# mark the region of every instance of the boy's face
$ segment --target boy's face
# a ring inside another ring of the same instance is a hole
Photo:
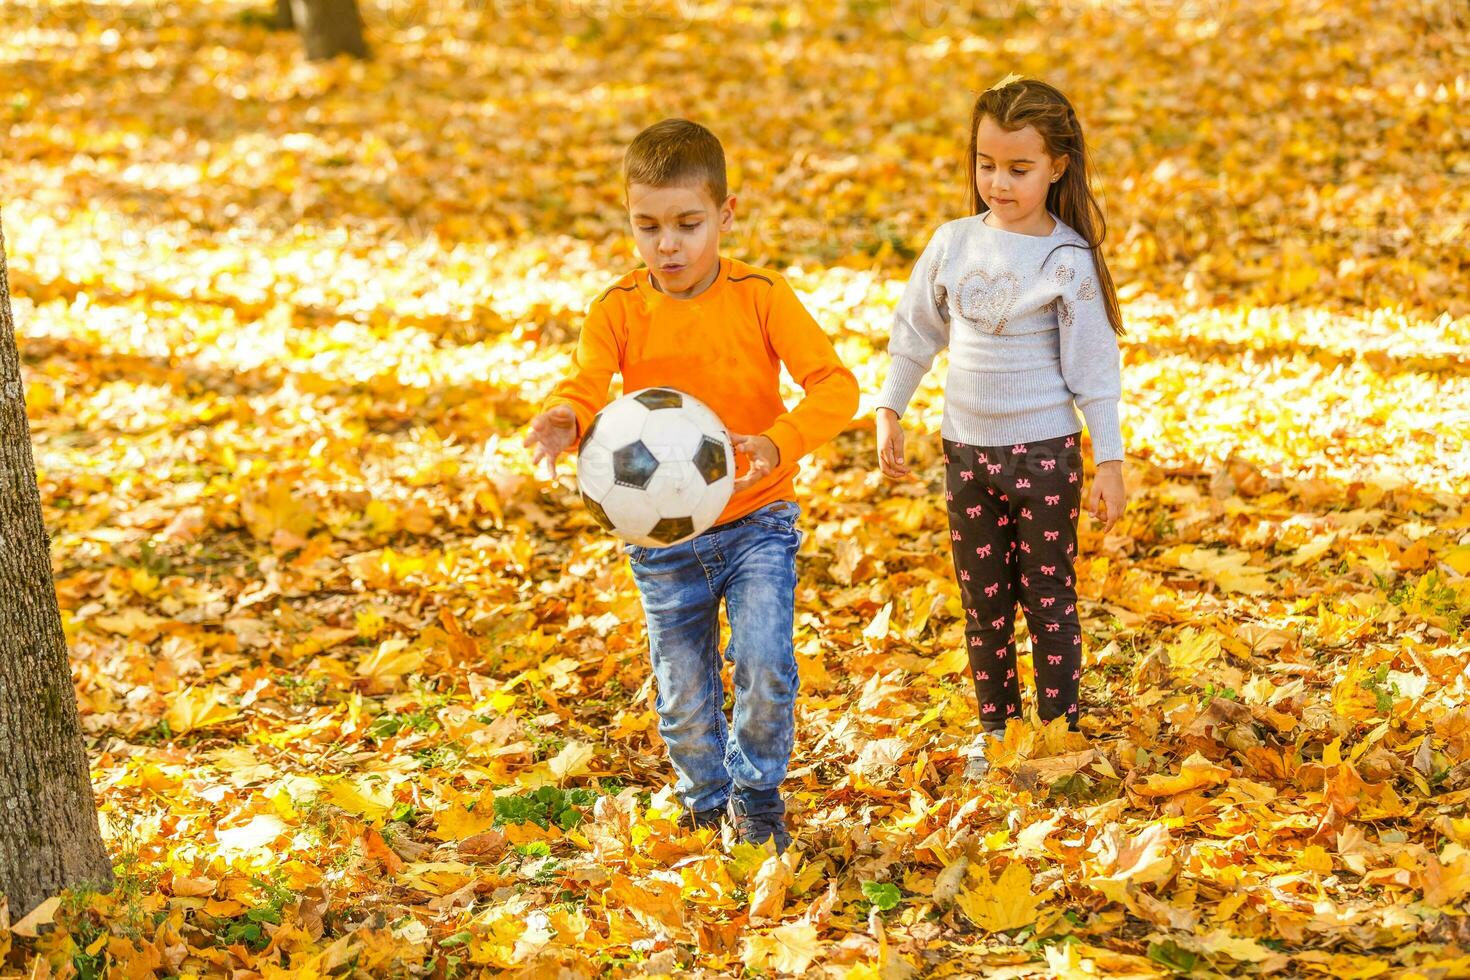
[[[736,199],[733,195],[717,205],[704,182],[662,186],[634,183],[628,186],[628,208],[637,249],[662,291],[675,298],[690,299],[707,289],[718,275],[720,234],[732,227]]]
[[[1065,170],[1066,160],[1055,161],[1046,152],[1042,137],[1033,126],[1028,125],[1015,132],[1004,130],[988,115],[982,118],[976,132],[975,182],[978,195],[1001,220],[1011,223],[1024,222],[1044,205],[1053,177]]]

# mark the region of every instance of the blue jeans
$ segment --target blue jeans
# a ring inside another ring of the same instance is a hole
[[[733,521],[715,526],[689,541],[663,549],[624,545],[645,611],[652,665],[657,685],[658,724],[677,777],[675,789],[683,805],[691,811],[723,807],[733,794],[747,813],[785,812],[779,788],[786,775],[794,740],[794,709],[798,686],[793,637],[796,576],[795,557],[804,534],[794,526],[801,509],[793,501],[776,501]],[[726,723],[719,645],[719,602],[724,599],[732,633],[724,657],[732,662],[735,693],[732,722]]]

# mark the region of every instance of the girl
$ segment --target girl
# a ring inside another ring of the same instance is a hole
[[[1089,165],[1081,126],[1067,97],[1048,83],[1012,75],[979,96],[973,107],[967,164],[970,215],[938,228],[918,260],[895,313],[888,374],[877,404],[878,465],[889,478],[909,478],[900,418],[938,351],[951,348],[942,427],[951,549],[966,613],[966,640],[983,732],[970,749],[967,776],[979,777],[989,768],[983,750],[985,736],[999,737],[1008,719],[1022,714],[1013,630],[1015,603],[1022,603],[1033,644],[1039,718],[1044,722],[1061,715],[1076,729],[1081,651],[1074,569],[1083,473],[1079,411],[1090,433],[1096,473],[1088,498],[1090,512],[1110,530],[1126,506],[1118,407],[1121,390],[1117,337],[1123,326],[1113,283],[1100,249],[1106,223],[1089,187]]]

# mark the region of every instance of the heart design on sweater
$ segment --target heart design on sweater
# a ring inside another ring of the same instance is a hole
[[[993,276],[977,269],[966,274],[958,285],[956,298],[959,314],[986,332],[998,334],[1003,330],[1022,289],[1019,277],[1007,271]]]

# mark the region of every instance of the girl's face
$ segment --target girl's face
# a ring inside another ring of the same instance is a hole
[[[1046,153],[1042,137],[1033,126],[1028,125],[1014,132],[1004,130],[988,115],[981,118],[976,134],[975,182],[977,194],[1002,222],[1012,225],[1024,224],[1042,210],[1054,176],[1059,178],[1068,163],[1065,157],[1055,160]]]

